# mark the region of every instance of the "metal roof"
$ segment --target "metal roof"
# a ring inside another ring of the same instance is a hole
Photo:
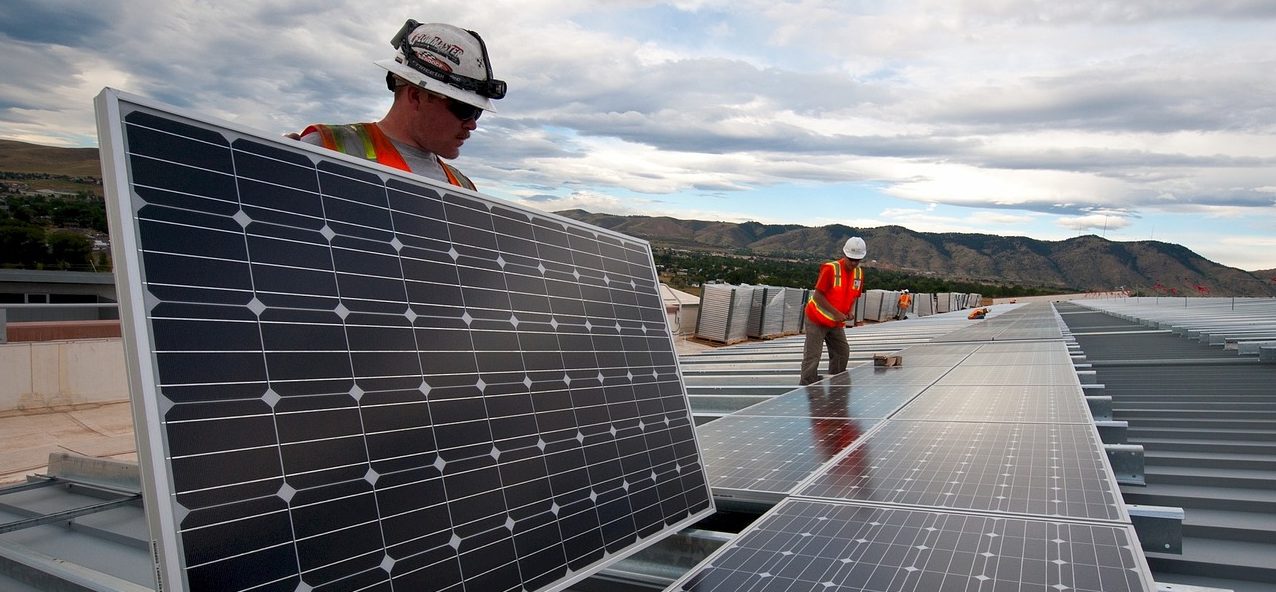
[[[1276,299],[1145,298],[1061,303],[1056,306],[1112,402],[1114,419],[1128,422],[1128,442],[1144,446],[1146,487],[1122,485],[1126,503],[1181,507],[1184,511],[1182,555],[1150,553],[1146,556],[1155,574],[1177,582],[1247,590],[1271,590],[1276,584],[1276,546],[1270,535],[1276,528],[1276,385],[1276,364],[1261,363],[1257,352],[1243,353],[1214,336],[1235,334],[1240,327],[1259,335],[1276,317]]]
[[[1241,356],[1236,351],[1186,342],[1188,338],[1148,327],[1135,321],[1065,303],[1055,304],[1080,347],[1072,352],[1079,369],[1090,363],[1114,401],[1118,418],[1130,420],[1130,439],[1148,447],[1148,487],[1120,486],[1126,502],[1185,507],[1184,557],[1147,555],[1156,580],[1242,591],[1270,589],[1269,567],[1232,564],[1276,528],[1276,494],[1270,480],[1276,458],[1276,441],[1265,413],[1276,413],[1273,384],[1276,366],[1257,363],[1257,355]],[[127,496],[136,489],[114,477],[101,482],[101,474],[129,473],[130,463],[88,464],[68,461],[50,468],[50,479],[32,477],[42,486],[21,492],[0,492],[0,522],[25,521],[76,507],[115,502],[109,509],[7,532],[0,528],[0,590],[151,590],[145,521],[140,505]],[[799,336],[712,349],[678,359],[698,423],[703,423],[795,389],[803,339]],[[751,522],[756,516],[729,510],[691,530],[678,534],[571,588],[582,591],[663,589]],[[945,335],[974,325],[960,312],[849,329],[853,365],[867,365],[875,353],[891,353],[915,344],[936,343],[929,348],[956,347],[937,343]],[[1172,400],[1189,414],[1188,425],[1160,426],[1155,412],[1143,413],[1146,398]],[[1249,418],[1226,418],[1251,424],[1205,425],[1201,416],[1223,410],[1222,399],[1235,399]],[[1221,495],[1179,482],[1191,478],[1216,481],[1226,492],[1223,503],[1196,509],[1188,503]],[[1182,438],[1193,430],[1210,434],[1209,438]],[[996,306],[990,318],[1016,307]],[[1121,343],[1142,336],[1150,341],[1130,344]],[[1235,542],[1225,542],[1223,535],[1237,534]],[[1119,394],[1129,384],[1131,399]],[[1267,557],[1276,556],[1276,548],[1267,549]],[[1189,464],[1202,459],[1204,466]]]

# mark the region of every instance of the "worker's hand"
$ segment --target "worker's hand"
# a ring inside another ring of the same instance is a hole
[[[282,135],[285,137],[294,140],[300,140],[301,136],[299,133],[294,132],[290,132]]]

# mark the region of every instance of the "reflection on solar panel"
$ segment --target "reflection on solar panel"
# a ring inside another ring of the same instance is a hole
[[[943,421],[997,421],[1031,423],[1078,423],[1087,424],[1093,421],[1079,386],[1048,386],[1004,385],[1000,386],[981,386],[974,390],[969,386],[931,386],[897,413],[895,419]]]
[[[1102,525],[878,507],[815,500],[787,499],[675,585],[674,589],[699,592],[862,591],[953,592],[1013,590],[1019,592],[1095,592],[1152,591],[1155,587],[1130,525]]]
[[[749,417],[729,415],[697,427],[705,464],[715,496],[757,501],[775,501],[792,490],[817,469],[851,444],[864,432],[880,421],[872,419],[829,419],[770,417]]]
[[[737,412],[736,415],[805,417],[818,418],[886,418],[924,389],[925,385],[901,384],[879,384],[875,381],[861,380],[859,386],[845,374],[839,374],[822,381],[770,399]]]
[[[1093,426],[1072,424],[940,423],[890,420],[864,439],[862,443],[800,490],[798,495],[910,505],[1099,520],[1127,520],[1124,508],[1109,475],[1103,450],[1096,443]]]
[[[128,346],[149,512],[163,590],[507,590],[560,589],[630,551],[713,511],[647,243],[580,224],[508,206],[332,153],[207,122],[107,90],[97,100]]]

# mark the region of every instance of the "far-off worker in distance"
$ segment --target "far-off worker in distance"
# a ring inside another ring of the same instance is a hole
[[[845,323],[850,317],[853,305],[863,290],[863,270],[858,266],[866,254],[866,243],[861,237],[852,237],[845,242],[842,258],[821,264],[819,275],[805,309],[805,341],[801,372],[800,385],[807,385],[818,381],[822,378],[817,372],[819,360],[824,346],[827,345],[829,354],[829,375],[845,372],[849,358],[849,346],[845,333]]]

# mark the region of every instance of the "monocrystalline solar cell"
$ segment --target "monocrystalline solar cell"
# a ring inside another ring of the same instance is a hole
[[[938,386],[1007,386],[1012,385],[1067,386],[1080,384],[1075,367],[1070,364],[1023,366],[968,366],[962,365],[955,368],[934,383]]]
[[[1010,343],[983,343],[978,346],[977,353],[1008,353],[1031,352],[1054,352],[1066,357],[1068,353],[1068,348],[1063,342],[1056,340],[1051,341],[1020,342]]]
[[[1054,351],[1039,351],[1015,352],[993,351],[986,352],[980,351],[971,355],[961,362],[966,366],[1019,366],[1042,365],[1070,365],[1071,361],[1066,353]]]
[[[729,415],[697,427],[706,469],[715,496],[753,501],[776,501],[853,443],[881,420],[873,419],[778,417],[754,417]]]
[[[211,122],[108,90],[98,97],[98,109],[114,243],[146,494],[163,590],[531,590],[560,589],[713,509],[648,247],[643,241],[500,202],[313,147]]]
[[[1131,525],[1068,522],[898,508],[791,498],[782,502],[673,585],[671,589],[696,592],[883,591],[914,592],[967,592],[977,590],[1029,592],[1151,592],[1156,588]]]
[[[1031,423],[1077,423],[1088,424],[1093,422],[1080,385],[1062,386],[1001,385],[997,386],[931,386],[902,408],[892,418],[897,419],[941,421],[977,421]]]
[[[1093,426],[1072,424],[948,423],[889,420],[865,438],[857,447],[818,474],[797,493],[804,496],[990,512],[1109,521],[1129,521]]]
[[[856,385],[899,384],[905,384],[926,386],[933,383],[951,369],[945,366],[927,366],[913,367],[907,364],[907,358],[904,358],[904,366],[882,367],[870,365],[852,367],[848,371],[851,382]]]
[[[870,379],[857,381],[851,380],[847,374],[838,374],[825,380],[767,400],[739,411],[735,415],[804,417],[813,418],[884,418],[889,416],[926,387],[921,385],[890,383],[879,383]]]

